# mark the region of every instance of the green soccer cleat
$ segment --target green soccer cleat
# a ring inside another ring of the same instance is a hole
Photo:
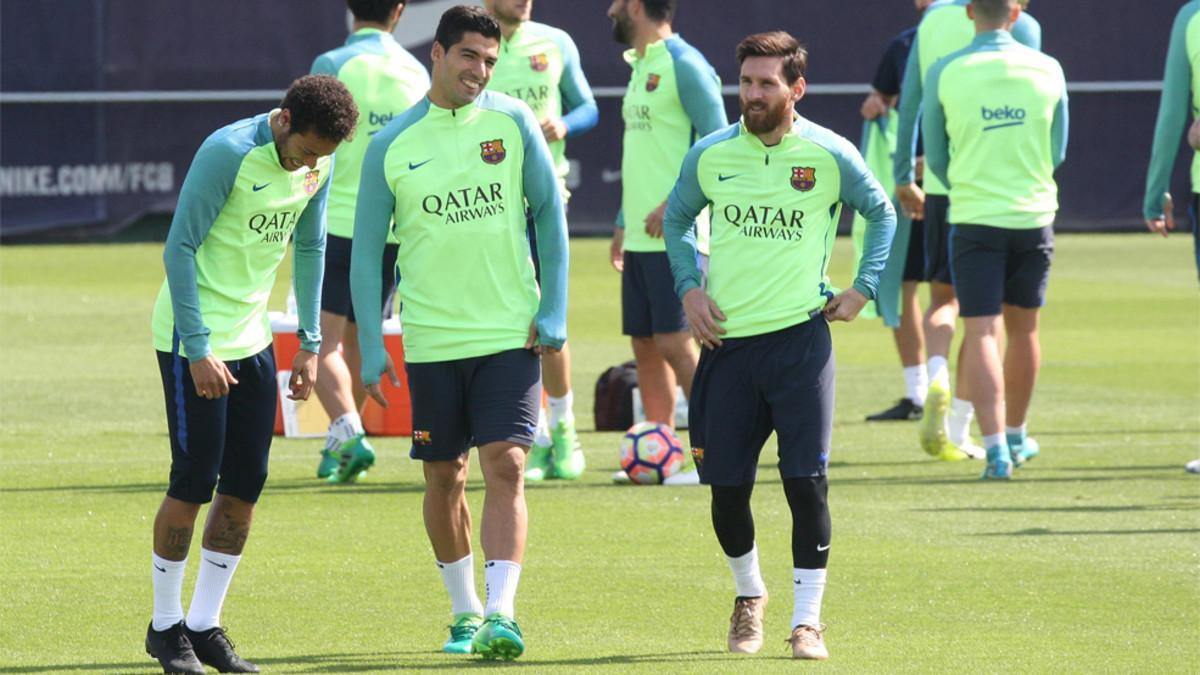
[[[497,613],[489,616],[483,623],[475,634],[472,645],[474,652],[488,660],[501,659],[511,661],[521,656],[525,649],[522,634],[515,620]]]
[[[946,429],[946,423],[948,412],[950,395],[948,390],[938,382],[932,382],[929,388],[920,423],[919,435],[921,446],[928,455],[940,459],[946,451],[948,443],[948,435]]]
[[[326,479],[333,474],[338,466],[340,459],[340,445],[335,442],[328,442],[325,448],[323,448],[320,454],[321,458],[317,468],[317,478],[322,479]]]
[[[450,636],[441,648],[444,653],[459,654],[472,654],[472,645],[473,639],[483,622],[483,618],[479,614],[465,613],[456,616],[453,624],[449,626]]]
[[[553,444],[552,459],[549,477],[567,480],[576,480],[581,476],[586,467],[586,461],[579,443],[574,421],[560,420],[551,431],[551,436]]]
[[[326,479],[331,483],[352,483],[375,464],[375,454],[364,434],[360,434],[342,444],[340,454],[338,468]]]
[[[1014,467],[1021,467],[1024,463],[1040,454],[1040,446],[1036,440],[1028,436],[1020,437],[1014,435],[1007,438]]]
[[[524,476],[527,482],[540,482],[551,476],[552,470],[551,459],[552,446],[539,444],[535,441],[531,447],[527,458]]]

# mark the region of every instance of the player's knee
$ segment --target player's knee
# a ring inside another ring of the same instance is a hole
[[[715,485],[711,486],[712,502],[712,509],[714,514],[722,514],[739,511],[745,509],[749,509],[753,488],[753,482],[742,485],[734,486],[727,486]]]
[[[525,460],[524,452],[517,447],[507,451],[494,453],[486,459],[487,464],[484,468],[485,481],[490,489],[494,486],[515,486],[520,484],[523,475]]]
[[[426,461],[424,467],[425,479],[427,490],[436,494],[444,494],[460,492],[465,486],[467,475],[467,455],[463,454],[453,459],[440,461]]]
[[[186,467],[173,465],[170,474],[167,495],[177,500],[193,504],[204,504],[210,502],[218,481],[218,466],[196,468],[191,466]]]
[[[828,485],[826,475],[801,478],[784,479],[784,489],[787,500],[795,518],[800,520],[821,516],[828,513],[827,497],[828,493]]]

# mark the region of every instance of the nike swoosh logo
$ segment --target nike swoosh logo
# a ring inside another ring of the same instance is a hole
[[[257,192],[263,189],[264,189],[270,185],[270,183],[266,183],[268,184],[259,185],[255,184],[252,188],[254,192]]]
[[[218,567],[223,569],[227,569],[228,565],[223,563],[219,563],[215,562],[210,559],[205,558],[205,561]]]
[[[414,163],[410,162],[408,166],[410,171],[419,168],[432,161],[432,158],[419,163]]]
[[[152,563],[155,569],[161,572],[165,573],[166,571],[165,569],[160,567],[155,564]]]
[[[831,545],[832,544],[827,544],[823,546],[819,545],[817,546],[817,550],[818,552],[822,552],[830,549]]]
[[[615,171],[607,169],[602,169],[601,179],[603,183],[615,183],[621,180],[622,174],[620,170]]]
[[[740,176],[744,174],[738,174],[728,175],[719,174],[718,176],[719,182],[723,182]]]

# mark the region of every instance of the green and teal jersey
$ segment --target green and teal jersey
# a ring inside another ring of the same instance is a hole
[[[540,344],[558,348],[566,341],[567,235],[563,205],[551,156],[538,123],[527,105],[507,95],[485,91],[470,105],[454,109],[439,108],[426,98],[393,121],[371,141],[363,166],[351,267],[352,296],[356,313],[369,316],[381,296],[381,260],[390,222],[399,242],[397,264],[406,360],[413,363],[458,360],[524,347],[532,321],[536,322]],[[378,383],[385,357],[379,322],[360,323],[364,383]],[[534,217],[541,274],[540,295],[526,231],[526,204]]]
[[[1058,208],[1057,185],[1052,174],[1065,159],[1068,131],[1067,85],[1059,62],[1037,50],[1018,44],[1008,31],[998,30],[979,34],[969,46],[937,62],[927,73],[922,125],[927,171],[949,186],[949,222],[961,225],[984,225],[1013,229],[1031,229],[1052,225]]]
[[[592,129],[598,123],[598,108],[581,66],[578,48],[566,32],[540,23],[529,21],[521,24],[510,38],[502,38],[497,62],[488,85],[489,90],[501,92],[522,100],[530,107],[539,123],[548,119],[561,119],[567,128],[567,136],[571,137]],[[565,154],[566,140],[562,139],[549,144],[562,191],[567,195],[565,184],[569,166]]]
[[[864,250],[853,286],[869,299],[875,297],[879,274],[887,258],[897,218],[889,198],[853,144],[829,130],[799,117],[779,144],[769,147],[739,123],[706,137],[688,152],[666,209],[664,234],[678,296],[702,285],[692,220],[707,206],[711,209],[711,244],[706,291],[728,319],[723,325],[729,337],[744,337],[776,331],[806,321],[833,296],[826,275],[842,203],[867,217]]]
[[[1189,114],[1194,118],[1200,115],[1200,1],[1194,0],[1184,5],[1177,14],[1171,32],[1163,80],[1163,87],[1154,135],[1151,158],[1146,183],[1144,215],[1147,219],[1160,219],[1164,217],[1163,196],[1168,192],[1171,174]],[[1190,176],[1193,192],[1200,192],[1200,152],[1193,151]]]
[[[644,219],[669,196],[684,157],[696,140],[724,127],[727,123],[718,76],[702,54],[676,34],[647,46],[641,58],[634,49],[624,54],[633,71],[623,99],[624,134],[623,138],[621,210],[617,218],[617,226],[624,228],[624,250],[637,252],[665,251],[664,241],[650,237],[644,230]]]
[[[967,15],[966,8],[971,0],[937,0],[925,10],[910,51],[900,94],[897,148],[893,161],[896,185],[910,185],[914,179],[914,157],[919,119],[928,71],[937,61],[970,45],[976,34],[974,23]],[[1041,49],[1041,26],[1029,13],[1021,12],[1011,32],[1018,42],[1034,49]],[[923,189],[928,194],[945,196],[949,194],[948,187],[928,171],[924,174]]]
[[[192,361],[212,354],[226,362],[255,355],[272,344],[273,337],[267,314],[267,303],[290,239],[294,239],[294,290],[298,302],[301,348],[315,353],[320,346],[319,307],[325,244],[324,217],[333,159],[322,156],[313,169],[285,170],[281,165],[269,122],[278,110],[228,125],[209,136],[197,151],[183,183],[163,254],[166,276],[153,311],[152,325],[155,350],[169,352],[177,351]]]
[[[429,89],[430,79],[425,67],[395,41],[391,34],[372,28],[363,28],[350,35],[344,46],[318,56],[312,65],[311,74],[327,74],[337,77],[351,93],[359,110],[359,120],[354,136],[341,144],[336,154],[336,166],[327,207],[327,230],[330,235],[346,238],[352,238],[362,161],[371,138],[398,114],[406,110],[422,98]]]

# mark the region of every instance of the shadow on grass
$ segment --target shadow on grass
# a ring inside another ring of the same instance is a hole
[[[1104,436],[1127,435],[1200,435],[1200,429],[1193,428],[1191,429],[1092,429],[1070,430],[1037,430],[1036,436]]]
[[[425,489],[424,483],[408,482],[365,482],[342,485],[332,485],[315,479],[311,481],[288,481],[268,482],[264,491],[264,497],[274,497],[309,494],[333,494],[351,496],[379,493],[423,493]],[[0,493],[69,493],[116,494],[157,493],[166,494],[167,484],[160,482],[147,483],[75,485],[0,488]],[[483,483],[468,483],[466,490],[470,492],[483,490]]]
[[[976,533],[968,536],[997,537],[1043,536],[1069,536],[1092,535],[1116,536],[1162,534],[1193,534],[1200,533],[1200,528],[1149,529],[1113,530],[1054,530],[1047,528],[1032,528],[1010,532]]]
[[[1191,505],[1130,505],[1116,506],[1094,505],[1092,506],[1071,506],[1049,507],[1027,506],[987,506],[930,508],[913,509],[914,512],[977,512],[1026,513],[1106,513],[1183,510],[1192,512],[1196,508]]]

